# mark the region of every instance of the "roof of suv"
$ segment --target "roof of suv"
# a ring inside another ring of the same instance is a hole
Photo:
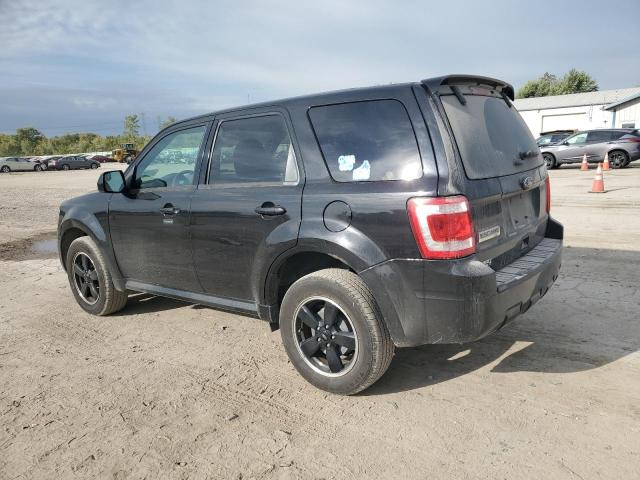
[[[326,97],[333,97],[332,101],[336,100],[335,96],[342,96],[344,101],[349,101],[354,93],[368,93],[372,96],[380,96],[387,92],[404,88],[423,85],[433,90],[441,86],[452,85],[460,83],[488,84],[501,89],[513,102],[514,98],[514,89],[510,84],[494,78],[472,75],[461,75],[457,74],[426,79],[416,82],[393,83],[393,84],[353,88],[310,94],[239,106],[214,111],[204,114],[191,117],[172,124],[172,126],[204,118],[215,115],[256,108],[261,108],[298,102],[307,100],[311,103],[316,103]]]

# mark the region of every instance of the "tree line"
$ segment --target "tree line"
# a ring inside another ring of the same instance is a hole
[[[541,97],[546,96],[590,92],[597,91],[599,88],[597,83],[587,72],[572,69],[559,79],[556,75],[546,72],[538,79],[528,81],[518,91],[516,97],[520,98]]]
[[[112,151],[124,143],[133,143],[137,149],[142,149],[151,138],[151,136],[140,134],[140,119],[138,115],[129,115],[125,117],[123,130],[122,134],[105,136],[94,133],[69,133],[59,136],[47,137],[34,127],[26,127],[17,129],[15,134],[0,134],[0,157],[15,156],[27,156],[61,154],[104,151]],[[177,121],[172,116],[163,120],[158,118],[160,130]]]

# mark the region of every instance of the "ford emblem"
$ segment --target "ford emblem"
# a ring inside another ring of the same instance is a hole
[[[527,177],[523,177],[520,182],[522,189],[526,190],[527,189],[531,188],[531,187],[533,184],[533,179],[529,176],[525,176]]]

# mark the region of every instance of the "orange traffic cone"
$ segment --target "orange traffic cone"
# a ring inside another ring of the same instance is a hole
[[[587,157],[585,153],[583,156],[583,157],[580,170],[583,171],[587,171],[589,170],[589,166],[587,161]]]
[[[610,165],[609,160],[608,153],[605,153],[604,161],[602,170],[605,171],[611,170],[610,169]]]
[[[591,193],[605,193],[603,177],[602,168],[600,162],[597,168],[595,177],[592,184]]]

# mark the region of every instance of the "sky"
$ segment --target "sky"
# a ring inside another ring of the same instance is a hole
[[[72,132],[121,133],[125,114],[141,114],[143,133],[154,134],[158,129],[158,118],[173,116],[179,119],[228,107],[329,90],[410,81],[453,73],[467,73],[501,78],[517,87],[547,71],[560,75],[574,67],[592,74],[602,90],[640,86],[640,56],[638,48],[640,1],[471,1],[362,1],[334,0],[312,1],[122,0],[0,0],[0,132],[11,133],[18,127],[33,126],[49,136]]]

